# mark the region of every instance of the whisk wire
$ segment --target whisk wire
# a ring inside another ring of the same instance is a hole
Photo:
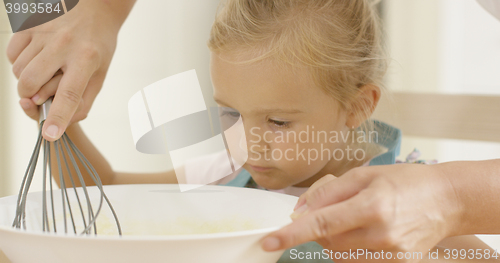
[[[64,143],[63,141],[59,141],[58,146],[58,150],[57,150],[62,156],[64,163],[61,163],[59,158],[58,163],[64,164],[68,173],[70,180],[75,191],[76,193],[76,187],[74,183],[70,169],[70,168],[66,159],[64,149],[62,145]],[[64,191],[66,199],[68,206],[68,210],[72,226],[75,234],[77,233],[76,228],[76,227],[71,206],[71,202],[70,202],[68,193],[65,181],[61,181],[61,187]],[[76,194],[78,203],[80,203],[80,201],[77,194]],[[78,169],[78,166],[76,166],[75,169]]]
[[[47,152],[51,149],[49,149],[46,141],[43,142],[44,148],[45,153],[44,151],[43,176],[42,197],[42,210],[43,208],[42,215],[42,221],[43,231],[50,231],[50,228],[48,223],[47,208],[46,192],[47,176],[47,156],[50,156],[50,152]]]
[[[54,202],[53,186],[52,175],[52,167],[53,166],[49,165],[49,179],[48,177],[50,189],[51,204],[52,210],[51,208],[52,213],[52,217],[54,232],[57,232],[56,222],[55,211],[53,208],[55,207]],[[47,146],[49,155],[48,158],[48,163],[51,164],[51,153],[50,155],[51,144],[47,142],[48,148]],[[50,231],[50,230],[51,229],[47,230]]]
[[[43,146],[42,209],[42,230],[45,232],[57,232],[56,208],[54,200],[54,189],[52,180],[54,176],[51,162],[55,161],[60,182],[62,207],[61,205],[64,228],[64,233],[68,234],[68,218],[73,229],[74,235],[78,233],[74,212],[80,213],[82,217],[83,229],[81,235],[94,233],[97,236],[97,218],[106,202],[113,216],[117,227],[118,233],[121,237],[122,232],[118,217],[110,201],[104,192],[103,186],[97,172],[88,160],[72,141],[66,133],[58,140],[52,143],[44,140],[41,131],[43,124],[41,120],[37,141],[21,184],[18,196],[16,210],[13,227],[18,228],[26,229],[26,205],[28,198],[28,194],[35,172],[41,149]],[[100,195],[99,201],[99,205],[95,211],[88,191],[87,183],[86,184],[79,165],[85,169],[99,191]],[[63,171],[67,171],[77,204],[79,212],[73,211],[71,204],[71,199],[67,188]],[[76,182],[80,183],[85,201],[82,200],[77,187]],[[52,220],[49,219],[48,204],[48,198],[50,198],[50,204]],[[55,154],[55,160],[52,160],[52,149]],[[86,209],[84,209],[84,203],[86,203]],[[47,194],[47,183],[49,188]],[[87,211],[88,217],[85,216]],[[76,176],[75,180],[72,176]]]
[[[15,219],[13,225],[13,227],[21,228],[23,225],[26,230],[25,221],[25,215],[26,199],[27,193],[31,184],[36,166],[36,162],[33,162],[33,160],[37,160],[39,155],[40,147],[42,139],[41,131],[40,130],[38,137],[36,146],[31,156],[30,161],[30,165],[27,167],[20,189],[17,202],[17,206]]]
[[[67,229],[66,202],[65,196],[66,190],[66,185],[63,174],[62,169],[62,165],[60,161],[61,160],[59,154],[60,154],[59,149],[59,141],[55,141],[54,144],[56,157],[57,161],[58,171],[60,182],[61,196],[63,213],[63,217],[64,229],[65,233],[67,233]]]
[[[105,200],[113,215],[118,231],[119,235],[123,235],[122,234],[121,226],[117,216],[116,212],[107,196],[104,191],[102,182],[96,171],[85,156],[81,152],[72,141],[67,134],[63,134],[63,139],[67,141],[67,143],[71,146],[80,162],[82,163],[87,172],[92,178],[96,182],[96,186],[101,190],[101,201],[96,213],[96,217],[100,213],[103,203],[102,197]],[[79,179],[83,182],[83,177]],[[84,185],[84,182],[81,184]]]
[[[63,135],[62,139],[61,139],[66,149],[66,152],[75,170],[77,176],[79,180],[85,196],[88,208],[88,214],[90,222],[94,221],[93,218],[93,211],[92,204],[88,195],[87,188],[82,175],[78,166],[74,158],[73,154],[69,148],[65,137]],[[90,229],[92,229],[88,226],[93,224],[87,225],[83,209],[78,193],[76,189],[74,180],[72,175],[66,158],[63,153],[63,158],[69,174],[70,176],[71,183],[74,189],[76,198],[79,205],[82,216],[84,227],[86,229],[83,231],[90,235]],[[94,222],[94,233],[97,234],[97,227]],[[64,152],[62,148],[61,146],[61,151]],[[97,212],[96,216],[99,214]],[[102,200],[102,194],[101,197]]]

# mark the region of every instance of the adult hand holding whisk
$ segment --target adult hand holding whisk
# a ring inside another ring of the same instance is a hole
[[[42,136],[50,142],[60,138],[69,124],[85,119],[94,101],[102,86],[116,47],[116,41],[119,30],[136,0],[112,0],[108,1],[94,0],[80,1],[69,13],[51,21],[30,29],[16,33],[11,39],[6,52],[11,63],[14,74],[19,80],[18,85],[18,92],[22,100],[21,105],[25,111],[32,112],[37,111],[33,104],[40,105],[50,97],[57,93],[52,109],[43,128]],[[52,77],[60,69],[66,74]],[[32,104],[23,99],[32,100]]]

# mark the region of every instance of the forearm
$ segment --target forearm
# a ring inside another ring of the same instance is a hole
[[[116,174],[112,169],[110,165],[101,153],[95,147],[82,130],[79,124],[73,124],[67,128],[66,133],[71,140],[88,160],[97,173],[103,184],[112,184],[115,178]],[[66,186],[71,188],[71,178],[72,178],[78,188],[81,184],[76,170],[71,170],[71,177],[70,179],[70,174],[66,168],[64,158],[71,168],[72,166],[71,159],[66,149],[62,147],[62,143],[58,143],[60,149],[56,155],[55,146],[57,144],[52,144],[51,153],[51,161],[52,173],[57,184],[61,186],[61,174]],[[77,162],[80,173],[86,185],[91,186],[95,185],[94,181],[86,167],[81,162]],[[57,162],[57,154],[59,155],[59,161],[62,165],[60,172]],[[73,152],[73,158],[78,161],[77,156]]]
[[[89,10],[98,11],[94,13],[99,13],[109,18],[109,25],[112,25],[117,32],[119,30],[131,11],[136,1],[137,0],[81,0],[75,9],[78,12],[79,9],[84,9],[89,8]]]
[[[73,124],[65,131],[72,141],[88,160],[94,168],[104,185],[119,184],[176,184],[177,180],[176,175],[174,170],[165,172],[144,174],[138,173],[131,173],[115,172],[109,163],[105,158],[92,143],[82,130],[79,124]],[[86,185],[91,186],[95,184],[91,176],[83,165],[79,165],[79,169]],[[62,173],[66,186],[71,186],[71,180],[66,169],[62,169]],[[81,186],[76,172],[71,174],[76,186]],[[61,180],[58,172],[56,171],[54,178],[59,185],[60,185]],[[57,163],[55,162],[55,158],[52,158],[52,167],[57,167]],[[55,157],[55,151],[52,151],[52,157]],[[69,160],[67,154],[64,156]]]
[[[443,175],[447,177],[454,190],[458,202],[460,211],[457,225],[453,227],[453,231],[451,235],[488,234],[500,234],[500,225],[497,223],[500,218],[500,159],[498,160],[459,162],[445,163],[435,166],[442,171]]]
[[[110,8],[110,13],[115,15],[117,22],[123,23],[129,14],[136,1],[137,0],[92,0],[95,1],[99,1],[106,5]]]
[[[170,171],[157,173],[140,174],[128,173],[122,173],[120,172],[116,173],[111,184],[177,184],[178,182],[175,171],[171,169]]]

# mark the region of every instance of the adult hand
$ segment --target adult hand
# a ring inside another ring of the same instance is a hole
[[[364,167],[354,169],[338,178],[328,175],[319,180],[305,193],[300,197],[295,210],[293,223],[267,236],[263,241],[263,249],[273,251],[292,247],[310,241],[316,241],[326,249],[333,251],[345,251],[361,249],[376,252],[392,253],[394,259],[398,252],[422,252],[424,256],[438,243],[445,238],[456,234],[459,219],[463,211],[452,185],[437,165],[404,164],[399,165]],[[417,262],[418,258],[395,260],[395,262]]]
[[[13,71],[18,80],[18,93],[24,102],[20,105],[29,106],[24,99],[31,99],[36,105],[41,105],[50,97],[56,95],[42,131],[45,139],[53,141],[59,138],[70,123],[85,119],[103,83],[116,47],[117,34],[135,0],[113,0],[109,1],[93,0],[82,1],[68,13],[56,19],[36,27],[16,33],[12,38],[7,49],[8,58],[13,65]],[[53,76],[60,70],[62,75]]]
[[[34,103],[32,99],[26,98],[21,98],[19,102],[20,105],[24,111],[27,116],[34,120],[38,122],[40,117],[39,109],[38,105]],[[56,74],[48,83],[43,86],[43,89],[51,89],[56,90],[62,78],[62,74]],[[77,108],[76,112],[81,112],[83,109],[83,103],[80,103]]]

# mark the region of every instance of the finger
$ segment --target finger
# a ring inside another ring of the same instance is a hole
[[[330,205],[343,201],[355,195],[367,187],[373,178],[373,172],[369,169],[358,168],[350,171],[338,178],[322,185],[313,191],[309,192],[305,197],[307,205],[309,210],[313,210]]]
[[[105,77],[105,73],[96,73],[90,80],[85,91],[83,95],[83,109],[77,111],[75,115],[76,118],[75,121],[79,121],[87,118],[87,116],[94,102],[102,87]]]
[[[64,73],[50,109],[46,120],[43,126],[43,135],[46,140],[50,141],[54,141],[60,138],[76,111],[82,99],[82,95],[94,71],[94,68],[83,65],[75,65]]]
[[[262,242],[263,249],[267,251],[274,251],[288,248],[311,241],[319,240],[361,227],[365,224],[367,220],[362,210],[356,209],[358,201],[356,197],[346,201],[311,212],[298,219],[292,223],[264,238]]]
[[[61,80],[63,76],[62,74],[58,75],[57,75],[44,85],[42,87],[31,99],[36,105],[42,105],[49,98],[55,95],[56,92]]]
[[[35,95],[31,100],[37,105],[41,105],[51,97],[55,95],[56,92],[59,85],[63,75],[61,74],[56,73],[56,75],[46,84],[41,88],[40,92]],[[79,121],[85,118],[82,118],[83,115],[87,116],[83,112],[85,111],[85,107],[84,100],[82,99],[79,104],[77,109],[75,115],[70,123],[73,123]]]
[[[23,51],[30,43],[32,39],[32,35],[28,33],[24,32],[20,32],[13,35],[13,36],[9,42],[6,52],[7,52],[7,56],[11,64],[15,64],[14,63]]]
[[[321,178],[311,185],[307,191],[299,197],[299,199],[296,206],[295,206],[294,210],[296,210],[300,207],[306,203],[306,196],[321,186],[336,179],[337,178],[333,175],[329,174]]]
[[[311,185],[309,188],[302,196],[308,196],[306,195],[313,192],[317,189],[331,182],[336,179],[338,178],[330,174],[327,175],[321,178]]]
[[[22,98],[30,98],[34,96],[44,84],[50,81],[55,74],[62,66],[62,62],[58,62],[56,57],[54,57],[54,53],[45,49],[31,60],[28,64],[23,70],[19,78],[18,86],[18,90],[19,94]]]
[[[29,63],[42,51],[42,47],[36,44],[32,43],[26,47],[16,59],[13,64],[12,70],[14,74],[18,79],[21,77],[22,73]]]
[[[37,121],[39,120],[39,113],[38,106],[31,100],[26,98],[22,98],[19,102],[19,103],[27,116],[28,115],[31,118]]]
[[[86,118],[94,101],[102,86],[104,79],[103,77],[98,77],[100,78],[93,77],[89,82],[76,111],[69,123],[70,124],[80,121]],[[41,105],[49,98],[55,95],[56,92],[62,78],[62,72],[58,71],[54,77],[46,84],[40,90],[32,99],[37,105]]]

